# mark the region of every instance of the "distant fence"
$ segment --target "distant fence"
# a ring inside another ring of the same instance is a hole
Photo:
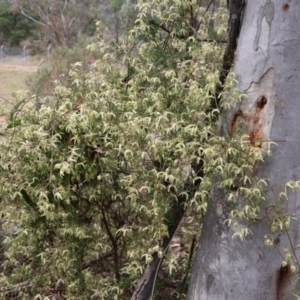
[[[3,45],[1,45],[0,48],[0,60],[4,60],[10,56],[19,56],[25,60],[26,60],[26,57],[29,56],[30,52],[27,48],[26,44],[24,47],[7,47]]]
[[[5,45],[1,45],[0,48],[0,63],[4,63],[5,64],[9,63],[18,64],[23,64],[28,60],[30,60],[31,54],[32,45],[29,44],[22,47],[9,47]],[[45,56],[44,57],[43,61],[45,62],[50,61],[51,47],[51,45],[48,45],[46,52],[41,56]]]

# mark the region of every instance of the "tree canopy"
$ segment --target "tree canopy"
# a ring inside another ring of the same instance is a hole
[[[0,43],[8,42],[9,44],[14,46],[19,45],[20,42],[28,37],[32,36],[37,26],[19,13],[11,9],[11,4],[6,1],[1,1],[0,4]]]

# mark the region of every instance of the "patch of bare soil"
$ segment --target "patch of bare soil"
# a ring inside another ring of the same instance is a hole
[[[32,72],[36,72],[38,70],[38,66],[21,65],[10,65],[2,64],[4,65],[0,65],[0,71],[19,71]]]

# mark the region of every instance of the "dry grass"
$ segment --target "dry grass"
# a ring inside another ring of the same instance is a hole
[[[2,70],[0,67],[0,97],[9,100],[13,100],[12,94],[13,92],[17,92],[19,90],[26,90],[27,86],[26,85],[26,80],[28,76],[28,72],[24,71],[22,71]]]
[[[16,98],[12,95],[16,92],[20,91],[24,91],[28,89],[26,83],[28,76],[33,72],[37,71],[37,67],[39,63],[39,58],[31,58],[24,62],[20,59],[14,59],[8,59],[0,61],[0,118],[10,110],[16,101]]]

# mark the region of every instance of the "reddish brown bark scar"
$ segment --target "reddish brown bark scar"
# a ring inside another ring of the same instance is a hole
[[[288,3],[284,3],[282,6],[282,9],[285,11],[289,10],[290,7]]]
[[[230,125],[230,132],[231,138],[234,134],[237,123],[239,117],[243,117],[244,115],[241,109],[239,109],[234,115]]]
[[[262,111],[267,102],[268,101],[266,97],[262,95],[257,99],[256,104],[256,109],[254,115],[253,114],[251,118],[250,116],[250,121],[252,124],[250,127],[249,137],[250,143],[253,146],[261,147],[261,143],[259,143],[263,138],[263,123],[260,122],[263,122],[264,115]]]
[[[284,300],[285,298],[286,291],[292,274],[291,268],[289,264],[285,265],[287,266],[281,266],[276,275],[276,292],[277,296],[276,300]]]
[[[240,109],[234,114],[230,126],[230,134],[232,138],[234,135],[238,121],[241,119],[247,124],[247,129],[249,136],[249,141],[252,146],[257,147],[261,147],[261,142],[264,138],[264,134],[263,132],[265,120],[264,121],[265,115],[264,110],[266,103],[267,105],[268,99],[263,95],[257,98],[255,105],[249,112],[245,113]]]
[[[257,103],[257,108],[262,109],[263,109],[263,108],[267,102],[267,100],[265,96],[262,96],[258,98]]]

